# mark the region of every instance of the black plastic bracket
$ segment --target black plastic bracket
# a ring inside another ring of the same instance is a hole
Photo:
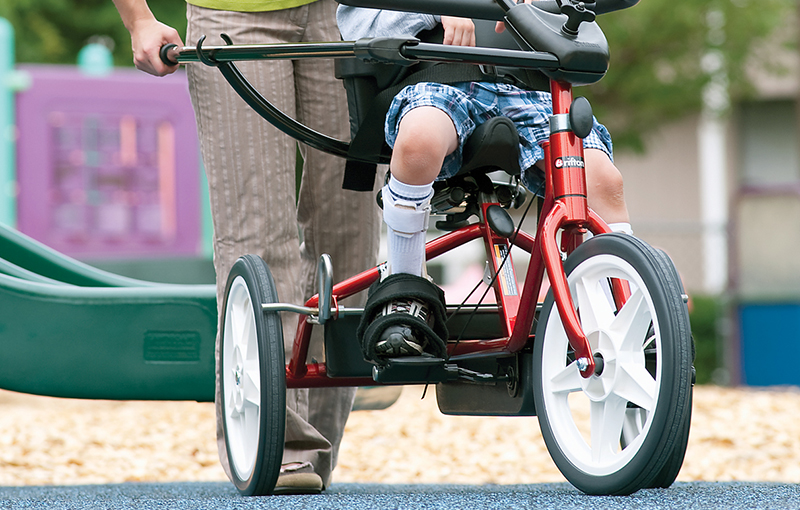
[[[433,384],[458,379],[458,367],[453,364],[448,364],[444,359],[424,356],[415,356],[411,357],[393,358],[387,360],[382,366],[373,366],[373,380],[382,384],[412,384],[429,383]]]
[[[377,38],[367,38],[356,41],[354,47],[354,53],[360,59],[366,61],[385,63],[389,63],[404,66],[410,66],[417,61],[404,57],[401,50],[407,46],[417,44],[421,41],[415,38],[393,38],[379,37]]]

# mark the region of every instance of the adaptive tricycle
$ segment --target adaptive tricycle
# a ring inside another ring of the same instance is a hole
[[[537,415],[548,450],[566,479],[588,494],[629,494],[642,488],[671,486],[682,465],[689,434],[693,379],[693,347],[684,289],[670,257],[631,235],[614,233],[588,205],[582,141],[592,127],[592,110],[586,98],[573,98],[573,86],[598,82],[608,69],[608,46],[594,16],[634,5],[639,0],[596,0],[595,4],[568,0],[544,0],[526,4],[503,0],[340,0],[347,5],[474,18],[479,47],[453,47],[412,38],[302,44],[243,45],[207,46],[162,49],[165,62],[200,62],[217,67],[246,102],[270,122],[303,143],[347,159],[363,170],[389,161],[383,141],[364,143],[357,132],[370,122],[370,106],[393,88],[414,80],[414,73],[432,71],[420,62],[468,64],[486,75],[505,69],[541,71],[548,78],[553,104],[549,143],[545,144],[545,185],[526,201],[527,191],[519,184],[518,135],[509,119],[497,116],[481,125],[466,143],[461,173],[436,185],[431,207],[444,234],[426,244],[428,261],[475,239],[485,244],[488,286],[494,293],[494,303],[446,303],[449,336],[445,355],[392,358],[379,363],[365,362],[355,333],[363,309],[342,307],[340,300],[367,289],[380,278],[382,265],[335,284],[328,256],[320,258],[318,271],[319,293],[303,304],[280,303],[268,266],[258,257],[244,254],[230,271],[220,324],[223,422],[235,484],[243,494],[270,494],[278,477],[284,440],[285,388],[433,384],[442,413],[473,415]],[[346,86],[355,136],[351,144],[312,131],[277,110],[237,71],[235,60],[335,58]],[[280,311],[302,314],[288,365],[285,361]],[[520,229],[507,209],[537,203],[538,225],[533,235]],[[325,363],[307,359],[309,339],[313,328],[324,328]],[[511,253],[513,246],[531,254],[522,286]],[[505,38],[494,39],[495,21],[503,21],[508,29]],[[510,177],[494,180],[497,170]],[[537,298],[550,285],[543,303]]]

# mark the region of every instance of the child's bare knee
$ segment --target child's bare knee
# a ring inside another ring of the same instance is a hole
[[[393,148],[392,165],[392,172],[405,183],[416,184],[423,182],[432,182],[438,174],[445,157],[456,149],[458,141],[456,130],[449,116],[437,108],[429,107],[420,107],[408,112],[400,122],[397,137]]]
[[[603,177],[605,192],[613,199],[623,201],[624,193],[624,184],[622,175],[616,167],[610,162],[603,170]]]

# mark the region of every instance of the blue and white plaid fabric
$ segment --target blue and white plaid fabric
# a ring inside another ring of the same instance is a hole
[[[539,143],[549,140],[549,118],[552,114],[552,102],[550,93],[546,92],[525,90],[509,84],[486,82],[466,82],[447,85],[436,83],[424,82],[406,87],[396,95],[386,116],[385,129],[386,142],[394,148],[400,119],[410,110],[422,106],[433,106],[448,114],[456,127],[459,139],[459,148],[445,159],[439,178],[444,179],[455,175],[461,167],[463,143],[478,125],[493,117],[502,115],[511,119],[515,124],[521,138],[520,153],[520,166],[523,170],[522,182],[529,190],[536,190],[542,182],[542,173],[532,165],[544,158],[544,152]],[[595,120],[592,132],[584,141],[584,148],[601,149],[613,159],[612,141],[606,128]]]

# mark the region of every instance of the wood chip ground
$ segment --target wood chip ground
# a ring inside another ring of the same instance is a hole
[[[70,400],[32,396],[0,391],[0,486],[113,483],[133,481],[226,481],[218,460],[214,435],[214,405],[189,402],[122,402]],[[353,412],[348,424],[333,482],[509,484],[522,484],[564,481],[546,451],[536,418],[453,417],[440,414],[432,391],[421,401],[422,387],[405,387],[399,401],[387,410]],[[687,455],[678,480],[726,481],[730,480],[800,482],[800,390],[788,388],[761,390],[703,386],[695,388],[692,427]]]

